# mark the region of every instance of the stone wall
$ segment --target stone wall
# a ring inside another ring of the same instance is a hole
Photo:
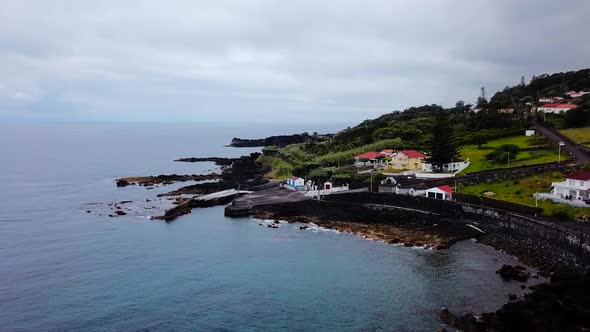
[[[561,225],[556,221],[535,217],[530,217],[493,208],[465,203],[431,199],[425,197],[404,195],[368,193],[356,193],[352,194],[342,194],[326,198],[327,200],[352,203],[364,203],[389,205],[432,212],[448,218],[470,219],[479,228],[487,232],[512,232],[542,239],[558,245],[569,252],[590,261],[590,234]]]

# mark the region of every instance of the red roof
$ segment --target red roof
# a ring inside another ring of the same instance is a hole
[[[402,150],[398,152],[401,153],[403,153],[405,155],[409,158],[424,158],[425,156],[424,154],[418,151],[414,150]]]
[[[578,106],[575,104],[567,104],[554,103],[550,104],[545,104],[539,107],[548,108],[575,108]]]
[[[439,189],[447,193],[452,194],[453,192],[453,188],[451,186],[447,185],[443,185],[443,186],[436,187]]]
[[[289,179],[292,180],[297,180],[301,178],[294,176],[290,176]]]
[[[381,152],[386,153],[392,153],[395,151],[392,149],[384,149],[386,150],[382,150]]]
[[[567,179],[572,179],[585,181],[590,180],[590,171],[585,171],[581,170],[583,171],[578,171],[570,175],[566,176]]]
[[[381,156],[386,157],[386,156],[376,151],[369,151],[355,156],[355,158],[361,159],[364,158],[371,160],[369,159],[374,159],[379,156]]]

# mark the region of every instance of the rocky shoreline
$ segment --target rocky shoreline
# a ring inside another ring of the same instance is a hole
[[[394,219],[389,211],[360,204],[354,204],[335,202],[320,202],[313,200],[294,203],[279,204],[259,207],[253,209],[253,217],[260,219],[283,220],[291,222],[313,223],[325,228],[338,230],[389,243],[402,244],[406,246],[420,246],[425,248],[446,249],[456,242],[478,236],[479,232],[462,222],[445,218],[439,215],[412,210],[398,210]]]
[[[469,313],[459,316],[454,315],[449,309],[443,308],[439,317],[446,325],[462,331],[476,332],[493,331],[562,331],[566,332],[585,331],[590,330],[590,292],[586,291],[590,288],[590,274],[567,271],[560,271],[551,275],[550,282],[528,287],[533,291],[526,294],[520,299],[511,295],[510,301],[495,312],[476,315]],[[447,331],[447,328],[441,328],[437,331]]]
[[[250,190],[268,183],[270,181],[265,177],[271,170],[269,167],[256,162],[261,153],[253,153],[239,158],[203,158],[206,159],[220,159],[224,164],[227,160],[231,160],[231,164],[223,167],[222,172],[215,178],[219,181],[213,182],[200,183],[183,187],[173,191],[158,195],[161,196],[194,195],[204,195],[230,189],[237,189],[238,185],[242,190]]]
[[[123,187],[131,185],[135,185],[147,187],[152,187],[156,185],[166,185],[171,184],[176,182],[199,181],[203,181],[218,180],[221,176],[218,174],[213,173],[209,174],[205,174],[179,175],[175,174],[169,175],[145,176],[141,176],[127,177],[115,179],[117,187]]]

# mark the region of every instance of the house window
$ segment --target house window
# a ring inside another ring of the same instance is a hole
[[[585,186],[584,185],[584,181],[579,181],[580,188],[581,187]]]

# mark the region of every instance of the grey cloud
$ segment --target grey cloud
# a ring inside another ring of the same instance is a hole
[[[589,67],[590,49],[584,34],[590,3],[583,0],[557,1],[384,1],[263,1],[177,1],[165,4],[160,1],[102,1],[98,2],[21,0],[4,2],[0,14],[0,71],[4,74],[0,86],[0,119],[45,112],[43,118],[89,120],[157,121],[182,120],[241,120],[292,121],[308,119],[354,121],[415,105],[438,103],[451,106],[458,99],[474,101],[482,85],[492,91],[517,82],[522,75],[529,77],[538,73]]]

